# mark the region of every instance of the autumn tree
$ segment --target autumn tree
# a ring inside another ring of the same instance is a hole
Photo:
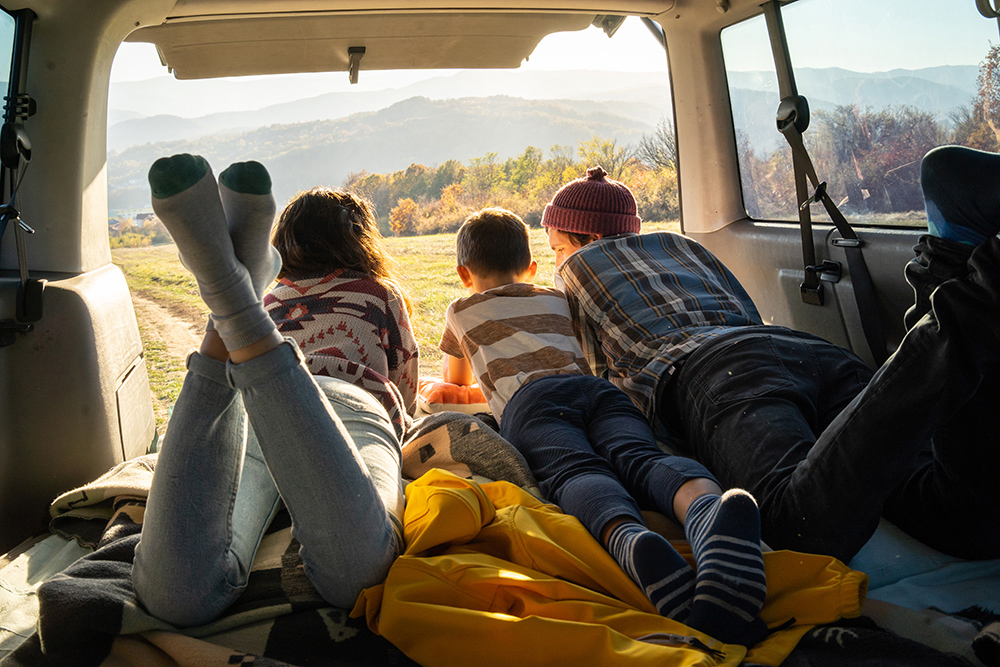
[[[528,146],[522,154],[511,161],[511,170],[508,179],[508,185],[511,190],[515,192],[522,192],[526,191],[529,185],[538,173],[542,162],[542,151],[534,146]]]
[[[943,132],[931,113],[922,111],[912,106],[886,107],[880,110],[862,109],[852,106],[838,106],[832,111],[816,111],[813,115],[815,136],[810,136],[811,151],[815,151],[824,179],[829,180],[831,193],[835,200],[845,197],[849,209],[882,213],[922,209],[922,197],[919,185],[919,168],[923,155],[943,141]]]
[[[418,208],[417,204],[412,198],[406,198],[398,201],[397,206],[393,208],[390,214],[390,227],[393,233],[402,236],[411,235],[415,233],[417,228]]]
[[[483,194],[488,192],[502,181],[502,170],[498,160],[497,152],[489,152],[484,156],[471,159],[462,180],[462,184],[465,191],[476,194]]]
[[[448,187],[452,185],[461,183],[466,170],[465,166],[457,160],[453,159],[449,159],[435,169],[431,178],[428,192],[428,196],[440,196],[443,191]]]
[[[992,150],[1000,143],[1000,45],[991,45],[984,60],[979,67],[979,74],[977,80],[978,91],[974,103],[977,116],[988,125],[994,135],[995,141]]]
[[[666,117],[661,115],[654,132],[648,135],[644,134],[636,147],[635,156],[647,166],[655,168],[668,168],[676,171],[677,165],[677,152],[675,135],[672,125],[667,121]]]
[[[627,166],[634,153],[630,145],[618,146],[617,139],[602,139],[595,136],[590,140],[580,142],[578,152],[588,167],[598,165],[602,166],[612,180],[622,180]]]

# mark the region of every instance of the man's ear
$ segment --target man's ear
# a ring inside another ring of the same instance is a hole
[[[525,274],[527,281],[533,281],[537,273],[537,267],[538,269],[537,261],[532,260]]]
[[[466,288],[472,287],[472,277],[470,272],[467,267],[463,265],[458,265],[456,269],[461,281]]]

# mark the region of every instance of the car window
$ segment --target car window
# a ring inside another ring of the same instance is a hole
[[[895,0],[801,0],[783,7],[782,12],[798,92],[809,100],[811,122],[803,137],[820,179],[827,182],[832,198],[854,223],[871,225],[922,226],[923,208],[919,185],[920,157],[935,145],[957,143],[987,150],[1000,149],[1000,103],[1000,58],[997,23],[980,16],[973,0],[899,2]],[[797,220],[791,152],[775,124],[779,93],[764,17],[760,16],[723,30],[722,36],[737,142],[744,202],[749,216],[756,219]],[[814,218],[829,220],[821,206],[813,206]]]
[[[10,75],[15,36],[15,21],[13,17],[0,7],[0,77],[2,77],[2,89],[5,94],[9,94],[9,87]]]

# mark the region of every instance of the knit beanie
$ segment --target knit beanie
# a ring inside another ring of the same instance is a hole
[[[641,220],[637,215],[636,201],[630,189],[622,183],[606,178],[607,173],[600,165],[587,169],[587,177],[572,181],[561,188],[546,207],[542,219],[542,225],[566,232],[587,234],[612,235],[623,233],[639,233]]]

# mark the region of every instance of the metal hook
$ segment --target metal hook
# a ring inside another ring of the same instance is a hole
[[[349,75],[351,84],[356,84],[358,81],[358,77],[360,62],[366,51],[366,47],[360,46],[348,47],[349,65]]]

